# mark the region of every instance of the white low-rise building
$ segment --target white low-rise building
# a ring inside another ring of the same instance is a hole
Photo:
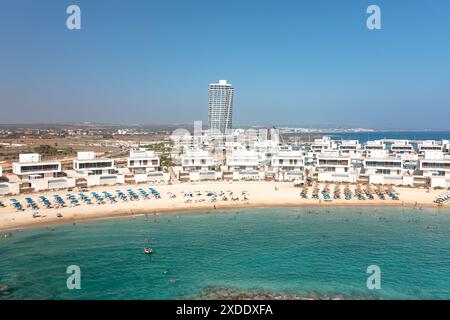
[[[143,148],[137,149],[131,149],[129,155],[127,159],[127,167],[129,171],[133,174],[135,182],[168,182],[170,179],[170,174],[159,170],[160,168],[160,161],[159,157],[154,154],[154,152]]]
[[[326,153],[322,153],[317,156],[317,164],[316,169],[318,173],[318,181],[341,182],[349,182],[351,183],[356,182],[357,174],[355,170],[352,170],[351,158],[350,155],[343,155],[336,152],[330,152]]]
[[[1,165],[0,167],[0,195],[13,194],[19,194],[20,190],[19,185],[19,183],[11,183],[7,177],[3,176],[3,171]]]
[[[209,154],[209,152],[205,150],[193,149],[195,150],[189,150],[184,153],[181,158],[181,171],[178,171],[178,179],[183,180],[197,181],[206,180],[217,180],[222,178],[222,172],[216,170],[216,166],[217,164],[215,158]]]
[[[188,172],[193,171],[208,171],[213,170],[216,164],[215,160],[213,156],[209,155],[208,151],[200,150],[189,150],[182,155],[181,159],[181,163],[183,170]]]
[[[61,161],[42,161],[40,154],[19,154],[19,162],[14,162],[12,165],[13,173],[18,176],[23,187],[32,189],[35,191],[75,187],[75,179],[67,177],[67,176],[62,170]]]
[[[338,150],[339,150],[341,154],[356,154],[360,152],[361,148],[361,146],[358,140],[342,140],[340,144],[338,144]]]
[[[257,153],[253,151],[240,150],[238,151],[234,151],[227,155],[226,162],[227,167],[231,171],[244,170],[259,170],[259,158]]]
[[[396,154],[411,153],[415,151],[413,145],[407,140],[399,140],[401,141],[394,142],[391,146],[390,148],[391,152],[395,153]]]
[[[82,178],[86,180],[87,186],[121,184],[125,183],[125,177],[123,174],[119,174],[115,165],[115,161],[112,159],[100,159],[96,157],[94,152],[78,152],[77,156],[77,160],[74,160],[73,164],[73,168],[77,174],[77,178]]]
[[[442,152],[444,147],[445,146],[441,143],[433,140],[427,140],[429,141],[424,141],[418,144],[418,152],[424,154],[422,153],[433,151],[431,152],[435,151]]]
[[[315,139],[313,143],[311,145],[311,151],[315,154],[317,154],[325,152],[329,152],[335,150],[337,150],[337,146],[336,142],[331,139],[331,137],[325,136],[320,139]]]
[[[408,169],[405,169],[404,164],[405,159],[402,159],[391,155],[386,151],[376,152],[372,149],[370,156],[364,159],[363,163],[365,171],[369,178],[369,183],[378,184],[410,185],[413,185],[414,180],[412,175],[407,174]]]
[[[431,187],[441,187],[443,188],[450,187],[450,156],[438,151],[429,151],[424,153],[424,159],[419,159],[419,168],[423,173],[423,175],[429,178]]]
[[[127,166],[132,173],[144,173],[149,172],[158,171],[160,165],[160,161],[159,157],[155,156],[154,152],[142,148],[138,149],[131,149],[129,155],[127,159]]]
[[[302,151],[285,150],[280,150],[273,155],[271,159],[270,169],[275,175],[277,181],[283,181],[304,180],[304,160],[303,156]]]
[[[372,141],[367,141],[365,145],[364,146],[364,150],[368,151],[371,150],[385,150],[386,148],[385,144],[383,140],[370,140]]]
[[[196,147],[200,145],[204,142],[203,137],[202,135],[192,135],[186,130],[175,130],[175,131],[170,137],[170,139],[172,143],[174,149],[179,150],[188,150]]]
[[[233,151],[231,154],[227,154],[226,164],[228,171],[232,173],[232,180],[261,180],[265,179],[265,172],[260,167],[260,159],[257,152],[252,151],[241,150],[237,151]]]

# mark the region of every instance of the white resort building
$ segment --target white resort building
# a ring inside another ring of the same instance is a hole
[[[311,145],[311,150],[314,154],[315,155],[319,153],[332,151],[333,150],[337,150],[337,146],[336,142],[331,139],[331,137],[329,137],[325,136],[320,139],[315,139],[313,143]]]
[[[364,160],[364,166],[365,172],[368,177],[368,182],[374,184],[383,184],[406,185],[413,185],[413,177],[411,174],[407,174],[408,169],[403,166],[405,160],[400,157],[396,157],[388,153],[387,150],[381,150],[376,152],[373,150]]]
[[[337,152],[330,152],[328,153],[322,153],[318,155],[317,160],[317,165],[318,181],[339,182],[348,182],[352,183],[356,182],[357,176],[357,172],[352,168],[351,159],[350,155],[340,154]]]
[[[112,159],[97,159],[94,152],[77,152],[77,160],[74,160],[73,165],[73,169],[75,170],[77,179],[77,184],[83,184],[84,179],[86,186],[105,185],[120,184],[125,183],[125,177],[123,174],[119,174],[115,165],[115,161]]]
[[[222,178],[222,173],[215,170],[216,164],[215,158],[213,156],[209,155],[208,151],[196,149],[187,151],[182,155],[181,160],[181,169],[179,168],[177,173],[178,179],[182,181],[186,181],[217,180]]]
[[[226,162],[226,166],[228,171],[226,175],[234,180],[261,180],[265,179],[265,171],[260,166],[260,161],[257,153],[253,151],[241,150],[237,150],[227,154]]]
[[[396,153],[394,154],[412,153],[414,152],[414,148],[412,144],[408,141],[406,140],[403,140],[395,142],[391,145],[391,152]]]
[[[433,140],[429,141],[423,141],[423,142],[418,144],[418,152],[422,154],[429,151],[436,151],[443,152],[444,146],[444,144]]]
[[[364,145],[364,149],[367,153],[368,152],[371,150],[385,150],[386,148],[385,144],[383,140],[372,140],[370,141],[366,141],[368,142]]]
[[[19,183],[15,183],[10,181],[7,177],[3,175],[3,171],[1,165],[0,167],[0,195],[13,194],[19,194],[20,192]]]
[[[21,185],[21,190],[37,191],[53,189],[70,188],[75,186],[75,179],[67,177],[67,176],[62,170],[61,161],[42,161],[40,154],[19,154],[19,162],[14,162],[12,165],[12,169],[14,174],[19,177]]]
[[[341,154],[357,154],[361,150],[361,146],[358,140],[342,140],[340,144],[338,144],[338,150],[339,150]]]
[[[170,179],[170,174],[160,171],[160,161],[159,157],[154,154],[154,152],[143,148],[137,149],[131,149],[129,155],[127,159],[127,167],[129,171],[133,176],[136,183],[143,182],[168,182]]]
[[[288,150],[280,150],[272,156],[270,166],[270,170],[274,173],[276,181],[285,181],[304,180],[304,161],[303,152],[299,150],[298,151]]]
[[[450,155],[446,155],[442,152],[437,151],[433,152],[429,151],[425,153],[423,159],[419,160],[419,170],[423,171],[423,175],[431,180],[429,182],[431,187],[440,187],[444,188],[450,185]]]

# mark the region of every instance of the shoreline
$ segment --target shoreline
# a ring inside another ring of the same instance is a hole
[[[429,209],[433,208],[439,210],[449,210],[449,207],[440,207],[427,204],[419,204],[415,205],[411,203],[386,203],[382,204],[366,203],[355,204],[347,203],[303,203],[301,204],[288,203],[284,204],[263,205],[253,204],[245,204],[220,207],[216,207],[216,209],[210,208],[194,207],[182,209],[174,208],[161,208],[152,212],[144,209],[132,210],[120,210],[120,212],[108,211],[101,213],[93,212],[93,216],[71,216],[67,218],[61,218],[51,217],[43,220],[37,218],[24,224],[13,225],[6,227],[0,226],[0,232],[8,232],[27,229],[56,226],[61,225],[66,225],[83,222],[91,222],[121,218],[128,218],[158,215],[188,214],[194,212],[207,214],[215,212],[223,212],[237,209],[290,208],[294,209],[299,207],[304,208],[330,208],[341,207],[356,208],[360,207],[365,209],[370,208],[410,208]]]
[[[145,215],[179,213],[226,211],[236,209],[278,208],[315,207],[359,207],[363,208],[376,207],[434,208],[443,210],[450,209],[448,205],[438,206],[431,200],[443,190],[428,191],[423,189],[403,188],[396,188],[401,200],[393,200],[389,199],[359,200],[354,198],[350,200],[340,199],[327,202],[323,200],[303,199],[299,198],[300,188],[293,187],[291,183],[246,182],[222,183],[211,182],[202,184],[186,184],[154,186],[161,194],[161,199],[154,199],[112,203],[87,205],[83,204],[79,206],[72,207],[44,209],[36,210],[44,217],[36,218],[31,217],[33,210],[29,209],[21,212],[15,212],[12,208],[0,209],[0,232],[11,231],[22,229],[74,223],[85,221],[92,221],[122,217],[131,217],[139,215]],[[210,202],[206,196],[207,191],[232,190],[237,196],[244,190],[249,193],[249,201],[224,201]],[[181,193],[198,190],[205,195],[197,197],[200,201],[186,203]],[[106,186],[89,189],[91,191],[112,191],[116,189],[124,189],[123,186]],[[55,194],[64,195],[65,191],[41,193],[26,196],[34,197],[41,195],[49,196]],[[171,199],[166,195],[170,192],[176,193],[177,198]],[[133,185],[126,188],[140,188],[144,185]],[[56,213],[63,213],[63,218],[57,218]]]

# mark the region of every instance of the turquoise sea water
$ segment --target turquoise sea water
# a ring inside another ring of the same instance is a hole
[[[224,291],[243,292],[265,292],[280,294],[307,296],[312,294],[329,297],[340,295],[352,298],[423,298],[450,299],[450,210],[391,208],[305,208],[252,209],[205,213],[189,213],[105,220],[16,231],[10,237],[0,239],[0,299],[173,299],[206,297],[220,297]],[[66,267],[77,264],[81,269],[81,290],[68,290],[66,286]],[[381,290],[371,290],[366,288],[367,267],[374,264],[381,268]],[[143,253],[147,238],[151,238],[154,253],[150,256]]]

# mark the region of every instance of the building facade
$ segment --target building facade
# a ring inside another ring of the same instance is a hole
[[[225,80],[221,80],[216,84],[214,83],[209,85],[208,115],[209,129],[211,133],[224,134],[228,131],[232,129],[232,118],[233,106],[234,88]]]
[[[3,176],[3,173],[1,165],[0,168],[0,195],[13,194],[20,194],[19,183],[11,183],[7,177]]]
[[[153,153],[155,152],[142,148],[137,149],[131,149],[129,155],[127,159],[127,167],[129,171],[133,176],[134,182],[138,183],[143,182],[168,182],[170,179],[170,174],[160,171],[160,158]]]
[[[94,152],[77,152],[77,159],[73,161],[73,168],[76,172],[77,178],[81,178],[85,180],[87,186],[120,184],[125,183],[124,175],[118,173],[115,163],[113,159],[97,159]]]
[[[62,170],[61,161],[42,161],[40,154],[19,154],[19,162],[14,162],[12,165],[13,173],[19,177],[23,188],[27,189],[30,188],[35,191],[47,190],[52,189],[70,188],[75,186],[75,180],[68,177]]]

